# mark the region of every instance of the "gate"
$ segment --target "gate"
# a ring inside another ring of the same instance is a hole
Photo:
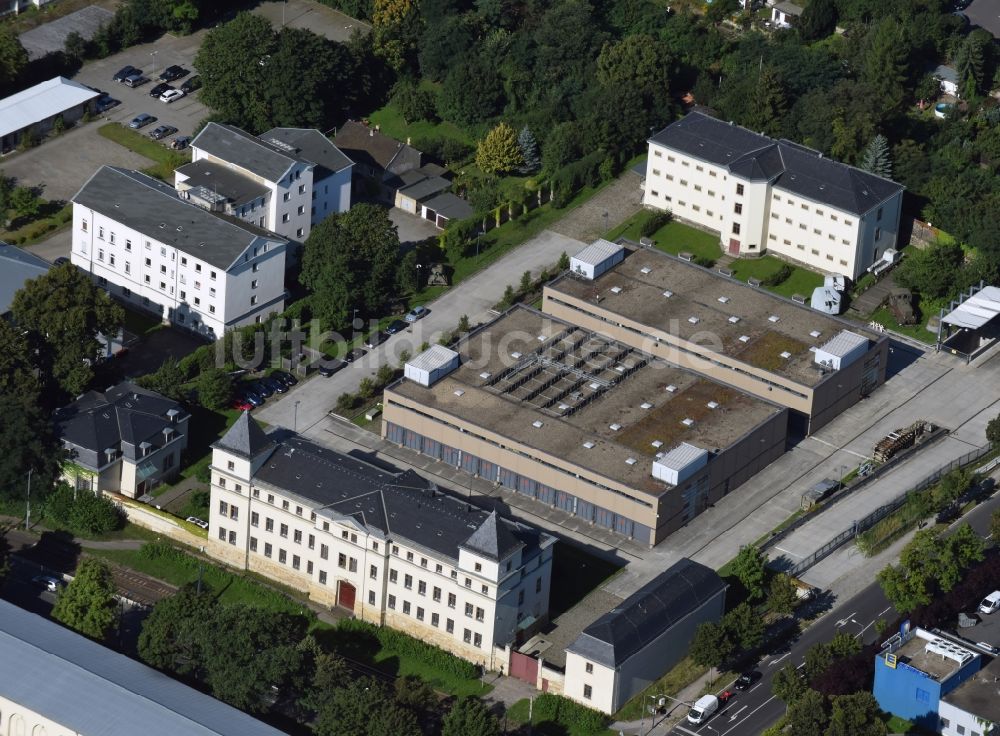
[[[353,612],[355,603],[356,591],[355,587],[351,584],[345,581],[339,581],[338,586],[337,605]]]
[[[510,666],[510,676],[511,676],[535,686],[537,682],[538,668],[539,664],[538,660],[528,655],[513,650],[511,653]]]
[[[730,255],[738,256],[740,252],[740,241],[737,239],[731,238],[729,242],[729,249],[728,251]]]

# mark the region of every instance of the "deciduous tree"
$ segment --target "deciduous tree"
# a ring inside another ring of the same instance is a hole
[[[500,732],[499,723],[479,698],[466,697],[459,701],[453,706],[444,720],[442,736],[497,736]]]
[[[476,164],[485,174],[504,174],[518,169],[524,162],[519,144],[517,135],[511,126],[505,122],[501,122],[487,134],[485,138],[478,143],[476,155]]]
[[[735,643],[732,635],[726,627],[718,623],[712,622],[706,622],[699,625],[689,649],[689,655],[697,664],[708,667],[717,668],[727,661],[735,651]]]
[[[213,368],[201,373],[197,382],[198,401],[203,406],[211,410],[220,410],[227,407],[233,396],[233,379],[223,368]]]
[[[76,570],[75,577],[60,594],[52,611],[53,618],[91,638],[102,641],[115,629],[118,621],[119,606],[116,596],[116,587],[108,564],[99,558],[84,558]]]
[[[797,599],[796,588],[790,577],[787,574],[779,573],[772,578],[768,600],[768,607],[777,614],[788,615],[793,612]]]
[[[9,500],[24,500],[27,494],[28,472],[32,470],[32,499],[40,499],[48,492],[59,473],[59,465],[66,456],[53,432],[49,416],[34,402],[33,397],[0,392],[0,441],[3,450],[0,454],[0,496]]]
[[[763,618],[757,614],[749,604],[744,601],[738,605],[725,615],[723,622],[724,627],[743,650],[750,651],[759,646],[763,641],[765,626]]]
[[[138,653],[143,661],[158,669],[183,675],[203,676],[203,623],[213,619],[217,605],[214,593],[206,588],[200,594],[193,583],[182,587],[173,595],[159,601],[143,623],[138,642]]]
[[[12,27],[8,25],[0,30],[0,90],[5,94],[10,92],[29,62],[28,55]]]
[[[808,688],[796,666],[789,663],[775,673],[772,683],[772,693],[789,705],[798,700]]]
[[[1000,446],[1000,415],[990,420],[987,425],[985,430],[986,438],[991,445],[996,446]]]
[[[789,727],[788,736],[817,736],[823,732],[829,721],[829,716],[827,710],[827,699],[820,693],[811,689],[806,689],[801,695],[790,704],[787,711]]]
[[[837,21],[837,9],[833,0],[815,0],[807,5],[803,11],[796,26],[803,39],[811,41],[824,38],[830,35],[835,29]]]
[[[852,694],[839,696],[833,699],[832,710],[828,727],[824,736],[886,736],[887,728],[882,716],[882,711],[871,692],[860,692]]]
[[[766,577],[766,558],[759,548],[753,545],[745,545],[740,551],[732,564],[733,572],[746,589],[751,599],[760,599],[764,594],[764,584]]]

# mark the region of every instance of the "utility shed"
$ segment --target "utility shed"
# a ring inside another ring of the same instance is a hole
[[[709,454],[706,450],[690,444],[682,442],[654,462],[652,466],[652,476],[666,483],[676,486],[683,482],[707,464]]]
[[[407,362],[404,367],[404,377],[428,388],[460,366],[460,357],[458,353],[441,345],[434,345]]]
[[[572,272],[587,279],[592,280],[600,276],[623,260],[625,251],[623,246],[610,242],[604,239],[598,239],[570,259],[570,267]]]
[[[848,330],[843,330],[817,349],[814,354],[815,363],[837,370],[845,368],[866,354],[868,349],[868,339],[863,336]]]
[[[564,695],[610,715],[617,711],[631,698],[651,684],[685,655],[697,628],[703,622],[720,620],[724,612],[727,584],[712,570],[685,557],[659,575],[612,610],[587,627],[567,649]]]

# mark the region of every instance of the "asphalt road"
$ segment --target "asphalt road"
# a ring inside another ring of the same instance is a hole
[[[883,617],[890,623],[898,616],[883,594],[878,584],[873,582],[856,595],[836,605],[815,624],[806,630],[787,651],[775,653],[760,661],[755,669],[763,676],[748,691],[735,694],[722,710],[701,726],[696,727],[683,722],[668,732],[671,736],[709,735],[714,736],[751,736],[758,734],[778,720],[785,711],[785,703],[771,694],[771,682],[775,673],[790,661],[800,668],[804,663],[805,652],[817,643],[831,640],[836,634],[845,631],[859,637],[865,645],[878,639],[874,623]],[[993,510],[1000,507],[1000,496],[995,496],[977,506],[964,517],[949,526],[950,532],[966,521],[984,538],[988,536],[990,516]],[[809,605],[822,607],[831,603],[828,592]],[[731,684],[727,683],[727,688],[732,690]]]

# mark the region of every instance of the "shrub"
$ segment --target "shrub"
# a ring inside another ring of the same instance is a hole
[[[640,229],[640,234],[645,237],[649,237],[653,235],[662,228],[669,224],[673,220],[672,212],[669,211],[657,212],[651,215],[642,225]]]
[[[455,676],[470,679],[476,678],[480,672],[475,664],[459,658],[434,645],[427,643],[396,630],[386,627],[377,627],[372,624],[354,619],[344,619],[338,625],[338,629],[345,632],[374,635],[383,649],[395,654],[414,658],[435,669]]]
[[[548,693],[542,693],[535,698],[533,709],[533,720],[537,722],[549,721],[560,724],[572,732],[585,733],[596,733],[601,732],[609,721],[604,714],[576,703],[564,697]]]
[[[780,268],[774,273],[761,280],[762,285],[766,287],[773,287],[782,283],[792,276],[792,268],[787,264],[782,264]]]
[[[125,522],[125,515],[115,503],[103,496],[98,496],[88,491],[75,491],[64,483],[45,500],[45,515],[47,520],[76,534],[88,536],[105,534],[123,527]]]

